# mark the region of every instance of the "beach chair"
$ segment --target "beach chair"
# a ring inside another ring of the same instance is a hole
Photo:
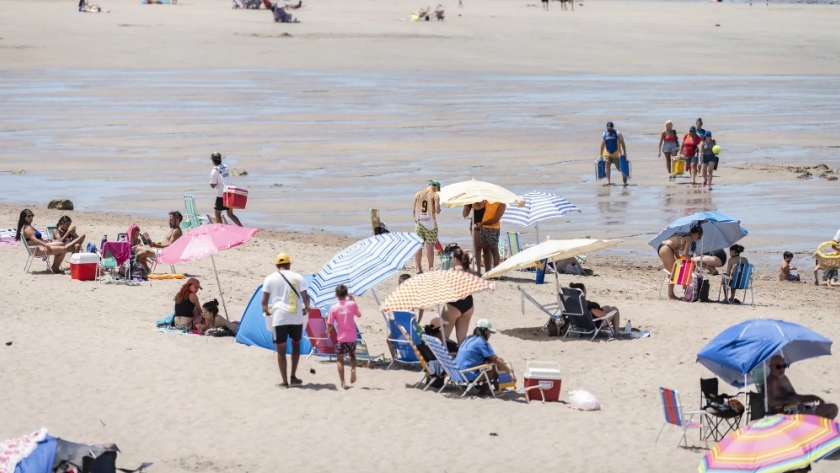
[[[50,226],[46,227],[46,236],[45,240],[54,240],[54,231],[59,227],[55,226]]]
[[[751,296],[751,305],[754,305],[754,297],[752,285],[754,268],[753,264],[749,263],[734,265],[731,276],[722,275],[721,284],[719,291],[718,298],[719,301],[722,292],[728,303],[735,296],[737,291],[744,290],[744,301],[748,290]]]
[[[711,440],[718,442],[724,438],[728,433],[739,429],[743,411],[738,409],[730,403],[730,399],[737,397],[719,392],[719,383],[717,378],[709,378],[707,379],[700,379],[700,388],[701,393],[700,404],[705,413],[707,429],[703,440]]]
[[[692,278],[696,269],[696,265],[693,261],[686,259],[677,259],[671,272],[664,269],[663,270],[667,276],[660,287],[659,296],[661,299],[662,295],[662,289],[668,285],[673,284],[676,286],[687,286],[692,283]]]
[[[520,291],[521,307],[521,312],[524,316],[525,310],[525,302],[528,301],[544,313],[549,316],[549,320],[554,320],[560,326],[566,323],[565,322],[563,314],[563,306],[562,301],[559,296],[552,302],[544,304],[538,301],[519,286],[516,288]],[[547,331],[548,327],[548,321],[542,326],[542,331]]]
[[[121,271],[120,265],[117,264],[117,261],[109,249],[105,249],[102,254],[99,268],[97,270],[97,278],[101,284],[102,280],[103,270],[109,271],[112,275],[116,274],[118,276],[120,275]],[[130,279],[130,260],[125,262],[124,262],[122,266],[125,270],[124,276],[126,280]]]
[[[617,311],[611,311],[599,318],[594,318],[588,307],[587,302],[582,293],[579,289],[562,287],[562,301],[561,307],[563,316],[567,317],[569,326],[564,337],[568,337],[572,334],[587,335],[592,334],[591,340],[594,340],[602,330],[606,329],[612,333],[612,320]]]
[[[664,413],[664,422],[654,442],[657,443],[663,429],[668,425],[673,425],[676,429],[680,429],[681,435],[677,447],[684,442],[686,447],[688,446],[686,436],[688,429],[700,429],[701,439],[703,438],[703,431],[707,428],[705,424],[705,411],[683,411],[678,392],[661,386],[659,390]]]
[[[447,350],[442,341],[434,337],[425,334],[421,336],[423,341],[430,349],[435,356],[448,377],[448,383],[445,383],[437,393],[441,393],[448,385],[453,385],[463,392],[461,397],[464,397],[472,388],[477,387],[484,383],[488,385],[494,397],[496,393],[487,373],[495,366],[491,364],[480,365],[466,370],[459,370]],[[477,371],[478,375],[471,383],[464,375],[464,373]]]
[[[311,308],[309,312],[305,329],[307,336],[310,340],[311,348],[310,352],[307,356],[308,360],[311,356],[324,357],[333,360],[336,355],[335,351],[337,340],[337,333],[335,330],[331,331],[329,337],[327,335],[327,323],[319,308]]]
[[[423,370],[424,374],[424,378],[421,382],[415,383],[415,387],[422,383],[424,387],[424,391],[430,386],[433,380],[433,377],[429,368],[425,360],[422,356],[416,344],[413,340],[413,337],[400,325],[397,326],[407,344],[410,346],[414,353],[414,354]]]
[[[197,213],[195,205],[195,200],[193,196],[188,194],[184,194],[184,201],[186,213],[186,220],[181,222],[181,227],[185,229],[192,229],[197,228],[201,225],[207,223],[213,223],[209,216],[203,217]]]
[[[747,398],[748,416],[748,422],[752,422],[763,418],[768,414],[765,408],[765,395],[761,392],[750,392],[746,394]]]
[[[511,232],[507,231],[506,234],[506,245],[501,243],[500,250],[505,252],[500,254],[505,254],[505,259],[515,255],[521,251],[520,238],[520,232]]]
[[[377,361],[385,361],[385,354],[383,353],[376,355],[371,354],[366,343],[357,325],[356,355],[357,364],[361,367],[372,367],[372,364]]]
[[[26,238],[21,234],[20,240],[23,246],[26,250],[28,255],[28,258],[24,268],[24,272],[30,272],[31,262],[36,258],[41,258],[45,261],[47,268],[48,272],[52,273],[52,267],[50,261],[50,255],[43,257],[36,256],[33,249],[29,245]]]
[[[392,349],[392,354],[393,358],[387,369],[398,363],[410,365],[419,365],[420,362],[417,355],[408,342],[410,342],[416,345],[422,342],[415,328],[415,317],[413,312],[407,311],[394,311],[388,320],[389,324],[389,337],[387,340]],[[410,338],[403,335],[406,332],[410,334]]]

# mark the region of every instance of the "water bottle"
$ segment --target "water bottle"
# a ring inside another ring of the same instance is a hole
[[[625,324],[624,333],[629,335],[631,333],[632,329],[631,321],[628,319],[627,323]]]
[[[101,242],[100,249],[103,247],[107,240],[107,235],[103,235]]]

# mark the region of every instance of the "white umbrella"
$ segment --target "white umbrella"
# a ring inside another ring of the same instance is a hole
[[[454,207],[473,204],[477,202],[487,201],[493,203],[514,204],[521,207],[525,204],[524,200],[512,192],[498,185],[483,181],[473,180],[460,182],[443,187],[439,193],[440,203],[448,207]]]
[[[546,259],[552,262],[617,246],[623,240],[579,239],[571,239],[567,240],[549,240],[524,250],[509,258],[495,268],[481,276],[486,279],[500,276],[510,271],[536,266],[540,260]]]

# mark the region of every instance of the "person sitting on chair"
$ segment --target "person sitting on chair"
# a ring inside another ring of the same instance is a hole
[[[514,382],[516,381],[513,371],[501,357],[497,356],[489,343],[489,338],[496,330],[488,319],[479,319],[476,324],[473,334],[465,339],[459,347],[455,362],[459,370],[465,370],[486,364],[494,365],[492,369],[487,373],[490,381],[496,384],[499,377],[499,372],[509,372]],[[479,370],[463,372],[464,377],[472,383],[479,375]]]
[[[32,226],[34,214],[30,209],[24,209],[20,214],[15,237],[16,242],[25,239],[35,257],[42,257],[46,258],[50,255],[54,256],[53,263],[51,268],[52,272],[56,273],[60,272],[60,266],[67,253],[78,243],[84,240],[84,235],[67,242],[49,241],[48,235],[43,235]]]
[[[838,407],[834,404],[828,404],[818,396],[797,394],[785,373],[789,366],[782,356],[776,355],[770,359],[770,372],[766,384],[768,405],[771,411],[777,412],[788,411],[787,406],[795,405],[795,413],[806,414],[811,414],[830,419],[834,419],[838,414]]]
[[[735,244],[730,247],[730,259],[728,263],[727,268],[724,274],[725,275],[724,294],[730,303],[741,303],[735,297],[735,291],[732,291],[732,295],[727,295],[727,293],[731,288],[731,279],[735,266],[749,263],[748,259],[742,256],[744,249],[742,245]]]
[[[445,373],[443,369],[431,349],[423,342],[416,346],[420,354],[426,362],[432,376],[431,388],[439,388],[443,386]],[[454,341],[447,338],[443,338],[442,331],[442,325],[445,323],[438,317],[434,317],[428,324],[423,327],[425,334],[445,341],[446,348],[449,354],[454,357],[458,351],[458,344]]]
[[[131,243],[135,244],[134,249],[137,261],[146,269],[147,273],[150,272],[149,259],[156,258],[160,255],[160,250],[169,246],[182,236],[182,232],[180,225],[183,218],[182,214],[178,211],[171,211],[169,214],[169,223],[170,231],[164,240],[159,242],[150,241],[148,234],[137,234],[145,245],[141,245],[136,242]]]
[[[436,20],[440,21],[444,20],[445,16],[444,7],[440,4],[438,4],[433,12],[434,16]]]
[[[612,335],[615,339],[621,335],[619,331],[620,323],[620,315],[619,311],[616,307],[608,306],[601,306],[595,302],[587,299],[587,307],[594,319],[595,318],[600,318],[610,312],[616,312],[612,319],[611,327]],[[568,287],[575,289],[579,289],[586,299],[586,289],[584,283],[570,283]]]
[[[76,242],[68,252],[77,253],[81,250],[84,238],[79,236],[76,231],[76,227],[72,223],[71,217],[65,215],[60,218],[55,229],[54,228],[52,237],[54,241],[60,242],[65,244],[75,240]]]

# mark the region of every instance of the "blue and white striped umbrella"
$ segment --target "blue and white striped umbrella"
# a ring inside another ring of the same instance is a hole
[[[359,241],[335,255],[313,279],[307,290],[313,306],[322,307],[336,302],[335,289],[340,284],[347,286],[350,294],[361,295],[375,286],[403,267],[408,259],[412,257],[418,249],[422,247],[423,240],[413,232],[396,232],[375,236]]]
[[[566,200],[554,194],[535,191],[522,196],[526,204],[522,207],[517,207],[511,206],[507,208],[502,218],[503,221],[514,223],[523,226],[529,226],[543,220],[554,218],[559,218],[570,212],[581,212],[580,209]],[[536,238],[539,240],[538,233]]]

